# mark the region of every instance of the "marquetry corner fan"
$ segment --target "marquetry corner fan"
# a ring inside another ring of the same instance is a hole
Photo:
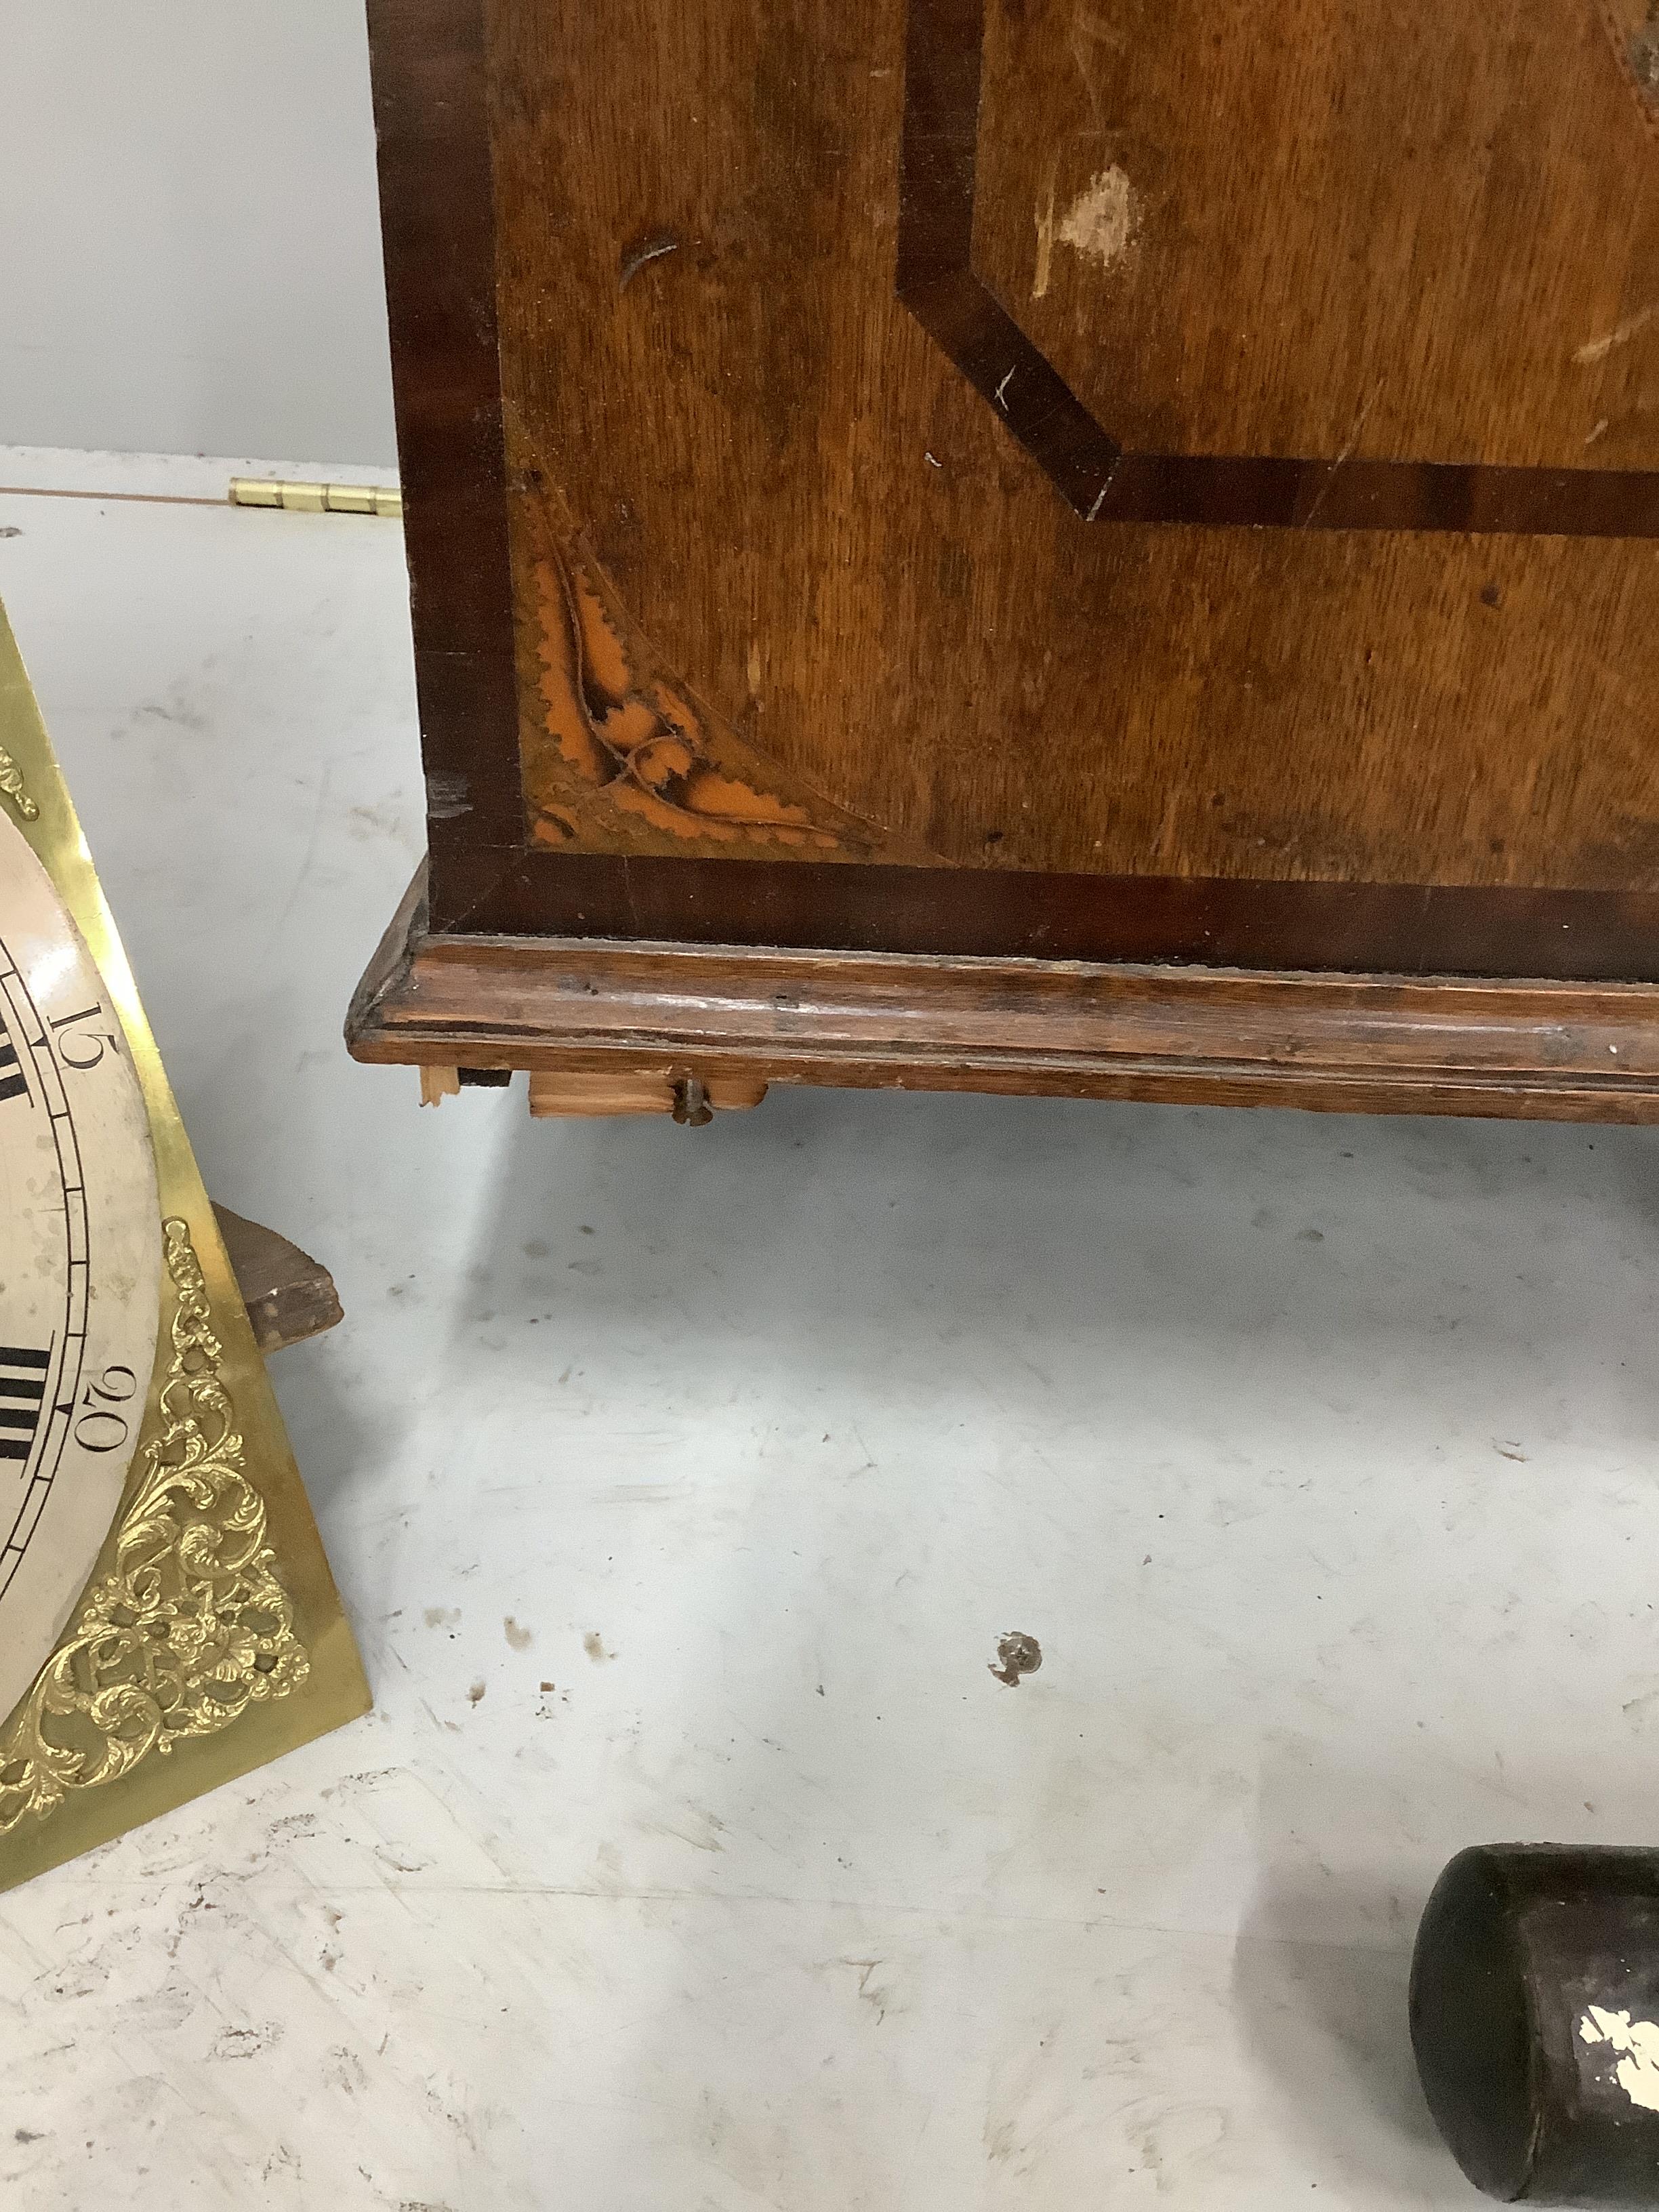
[[[0,610],[0,1889],[82,1852],[366,1711],[368,1690],[264,1373],[255,1334],[3,611]]]
[[[696,1123],[780,1080],[1637,1121],[1659,1118],[1659,31],[1651,0],[1520,0],[1505,7],[1180,0],[1091,17],[1066,0],[370,0],[382,201],[428,811],[428,862],[353,1002],[347,1035],[360,1058],[418,1064],[428,1099],[526,1067],[537,1112],[664,1111]]]

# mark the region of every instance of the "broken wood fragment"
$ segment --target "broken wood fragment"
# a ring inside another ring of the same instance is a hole
[[[214,1211],[260,1352],[266,1355],[332,1328],[344,1317],[336,1287],[330,1271],[285,1237],[215,1203]]]

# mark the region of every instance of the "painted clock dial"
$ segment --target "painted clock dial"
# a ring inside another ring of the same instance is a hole
[[[159,1209],[147,1114],[123,1030],[101,975],[48,874],[12,821],[0,815],[0,1719],[12,1710],[57,1644],[112,1522],[136,1446],[155,1353],[161,1267]]]

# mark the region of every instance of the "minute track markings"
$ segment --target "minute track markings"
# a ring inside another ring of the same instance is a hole
[[[63,1332],[54,1338],[51,1358],[57,1370],[50,1387],[42,1387],[41,1410],[50,1412],[30,1432],[30,1447],[37,1455],[0,1553],[0,1600],[21,1565],[71,1437],[71,1419],[81,1390],[85,1358],[91,1259],[84,1178],[78,1139],[60,1065],[60,1046],[41,1016],[9,946],[0,939],[0,1021],[9,1042],[25,1045],[44,1103],[57,1157],[59,1187],[63,1194],[66,1294]],[[102,1011],[101,1002],[52,1026],[77,1024]],[[0,1468],[19,1455],[0,1449]],[[85,1066],[94,1066],[102,1056],[102,1041]],[[25,1455],[18,1468],[19,1479],[28,1462]],[[11,1438],[11,1430],[0,1427],[0,1435]]]

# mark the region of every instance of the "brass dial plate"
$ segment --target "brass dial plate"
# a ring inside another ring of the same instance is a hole
[[[118,1506],[133,1453],[155,1355],[162,1243],[155,1169],[141,1086],[103,981],[51,878],[13,823],[0,819],[0,1711],[9,1711],[49,1656],[93,1567]]]

